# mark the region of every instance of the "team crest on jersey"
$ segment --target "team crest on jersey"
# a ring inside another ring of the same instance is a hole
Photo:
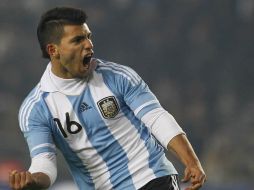
[[[119,112],[119,107],[116,100],[114,96],[110,96],[105,98],[104,98],[97,102],[98,105],[101,113],[102,113],[103,117],[107,119],[114,118]]]

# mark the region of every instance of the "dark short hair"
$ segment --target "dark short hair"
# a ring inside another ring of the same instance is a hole
[[[52,43],[54,43],[59,44],[61,40],[63,33],[63,29],[64,25],[69,24],[77,25],[81,25],[86,22],[87,16],[85,12],[83,10],[75,8],[67,7],[57,7],[52,9],[51,9],[46,12],[42,15],[39,23],[37,29],[37,35],[41,50],[42,50],[42,56],[45,58],[50,58],[48,53],[46,49],[47,44]]]

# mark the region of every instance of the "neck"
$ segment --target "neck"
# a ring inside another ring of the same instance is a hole
[[[70,79],[74,78],[61,64],[60,61],[53,59],[51,59],[51,63],[52,67],[51,69],[52,73],[58,77],[65,79]]]

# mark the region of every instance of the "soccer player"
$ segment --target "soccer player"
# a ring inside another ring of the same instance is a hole
[[[57,7],[43,14],[37,29],[38,40],[44,57],[51,59],[39,83],[25,99],[20,109],[19,116],[20,127],[28,144],[31,158],[31,165],[28,171],[21,172],[11,171],[9,178],[10,187],[15,190],[32,189],[44,189],[53,184],[57,176],[56,159],[56,147],[62,152],[69,166],[70,171],[76,183],[80,190],[108,190],[112,189],[121,190],[158,190],[179,189],[177,172],[172,164],[165,156],[165,149],[174,151],[186,167],[184,181],[191,181],[190,189],[199,189],[203,184],[206,178],[205,174],[199,161],[183,130],[169,113],[163,109],[154,95],[149,89],[147,85],[134,70],[126,66],[99,59],[93,58],[93,46],[91,38],[91,32],[86,22],[86,15],[83,10],[67,7]]]

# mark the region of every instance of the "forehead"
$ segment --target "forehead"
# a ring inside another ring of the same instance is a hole
[[[85,23],[82,25],[64,25],[63,29],[64,29],[63,37],[73,37],[77,35],[79,35],[91,33],[89,28],[87,24]]]

